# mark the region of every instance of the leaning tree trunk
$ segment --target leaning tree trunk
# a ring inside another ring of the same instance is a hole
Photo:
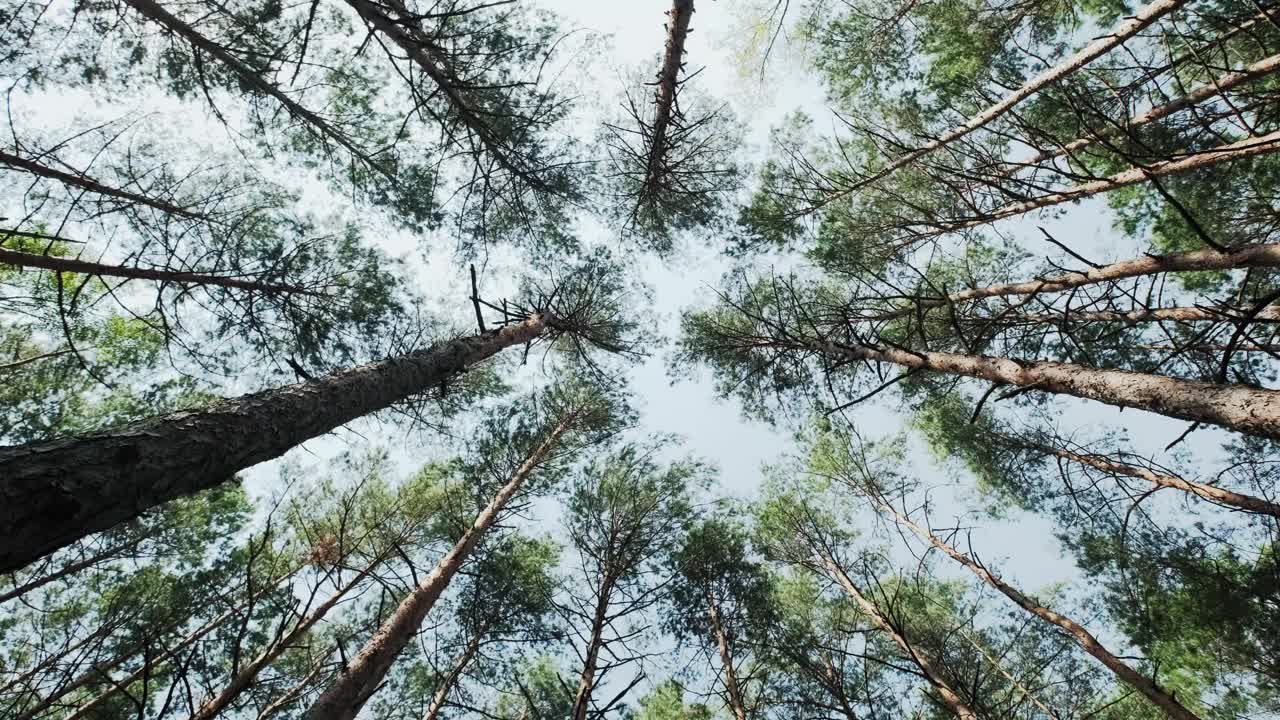
[[[1246,315],[1250,311],[1242,308],[1228,310],[1209,307],[1170,307],[1132,310],[1128,311],[1064,311],[1060,313],[1035,313],[994,318],[989,318],[994,324],[1015,326],[1049,324],[1058,325],[1078,325],[1086,323],[1126,323],[1131,324],[1157,322],[1232,322],[1233,318]],[[1249,316],[1249,323],[1280,323],[1280,304],[1265,307]],[[975,319],[977,323],[987,319]]]
[[[1194,495],[1210,501],[1240,509],[1252,513],[1265,514],[1280,518],[1280,505],[1261,498],[1186,479],[1175,475],[1160,473],[1145,467],[1115,461],[1096,455],[1073,452],[1069,450],[1032,443],[1010,438],[1011,444],[1066,460],[1113,475],[1130,477],[1150,483],[1157,487],[1174,489]]]
[[[162,200],[105,185],[89,177],[56,169],[17,155],[0,151],[0,164],[96,194],[117,199],[138,205],[151,207],[166,213],[198,220],[207,219],[204,215]]]
[[[296,294],[317,296],[321,293],[293,285],[261,282],[248,279],[197,272],[180,271],[152,268],[113,265],[75,259],[0,249],[0,264],[95,276],[148,280],[185,286],[213,286],[271,294]]]
[[[1229,72],[1193,89],[1184,95],[1152,108],[1129,119],[1121,125],[1108,125],[1090,137],[1082,137],[1060,145],[1018,162],[995,177],[1002,178],[1009,177],[1028,167],[1066,155],[1070,155],[1093,146],[1101,140],[1114,137],[1122,132],[1131,132],[1135,129],[1159,120],[1196,105],[1210,98],[1221,95],[1238,86],[1261,78],[1280,70],[1280,53],[1263,59],[1236,71]]]
[[[583,662],[583,666],[570,715],[570,720],[586,720],[590,708],[595,686],[599,655],[604,644],[603,639],[608,619],[609,600],[612,588],[607,578],[601,585],[593,618],[591,632]]]
[[[1197,716],[1148,678],[1127,665],[1107,649],[1087,630],[1071,619],[1043,606],[1004,581],[969,556],[960,552],[899,512],[875,492],[867,492],[866,495],[878,509],[947,555],[1030,613],[1055,626],[1087,653],[1099,661],[1121,680],[1146,697],[1174,720],[1201,720]]]
[[[201,34],[194,28],[167,10],[154,0],[124,0],[132,7],[144,16],[185,39],[197,52],[202,51],[216,59],[237,75],[244,84],[280,102],[291,115],[311,128],[320,135],[336,142],[375,171],[390,177],[386,170],[372,158],[344,133],[316,114],[302,106],[279,88],[265,79],[252,68],[232,55],[222,46]]]
[[[241,694],[255,683],[259,674],[304,636],[319,622],[345,597],[384,561],[391,549],[378,555],[352,578],[340,587],[316,609],[296,623],[290,632],[273,642],[255,658],[244,666],[218,694],[205,700],[188,720],[213,720],[223,713]]]
[[[523,322],[479,335],[448,341],[428,349],[331,374],[318,380],[225,400],[206,409],[174,413],[116,429],[81,436],[0,449],[0,536],[7,539],[0,551],[0,572],[12,571],[60,547],[133,518],[152,507],[229,481],[241,470],[279,456],[303,442],[418,393],[443,384],[466,369],[508,348],[535,340],[548,326],[549,316],[538,312]]]
[[[1002,206],[978,216],[955,221],[944,221],[926,224],[930,229],[925,236],[963,230],[1022,215],[1035,210],[1084,199],[1118,189],[1146,182],[1152,179],[1181,174],[1231,161],[1260,156],[1280,151],[1280,129],[1264,135],[1246,138],[1236,142],[1204,150],[1176,159],[1156,162],[1144,167],[1134,167],[1112,175],[1020,202]]]
[[[397,657],[419,630],[426,616],[484,535],[497,520],[507,504],[533,473],[553,451],[574,420],[571,415],[560,422],[519,467],[448,553],[437,564],[433,572],[407,596],[364,646],[343,672],[325,690],[305,714],[306,720],[352,720],[378,688]]]
[[[914,647],[910,642],[889,620],[874,602],[864,596],[841,566],[829,557],[821,556],[821,562],[832,578],[837,581],[851,599],[869,616],[876,626],[892,638],[895,643],[920,670],[924,677],[937,692],[949,709],[961,720],[979,720],[977,713],[970,708],[939,672],[929,658]]]
[[[828,203],[875,182],[912,163],[983,127],[1007,113],[1024,100],[1034,95],[1046,87],[1068,77],[1092,61],[1114,49],[1165,15],[1185,4],[1187,0],[1156,0],[1141,9],[1110,32],[1100,37],[1070,57],[1029,80],[1015,91],[975,115],[962,124],[941,134],[936,138],[886,164],[884,168],[843,188],[823,201]]]
[[[480,648],[481,635],[477,634],[471,638],[461,654],[434,694],[427,710],[422,720],[438,720],[450,693],[457,684],[463,673],[474,659]]]
[[[891,363],[911,369],[965,376],[1018,387],[1094,400],[1120,407],[1129,407],[1177,418],[1220,426],[1243,433],[1280,440],[1280,391],[1228,384],[1220,384],[1119,370],[1101,369],[1066,363],[1043,361],[1025,361],[996,357],[869,347],[864,345],[845,345],[827,341],[800,344],[799,348],[842,359]]]
[[[913,302],[912,306],[887,312],[870,314],[858,319],[885,320],[914,315],[918,312],[917,305],[926,309],[940,307],[986,298],[1056,293],[1129,278],[1155,275],[1170,272],[1187,272],[1262,267],[1280,267],[1280,242],[1246,246],[1223,252],[1213,249],[1208,249],[1162,255],[1146,255],[1103,265],[1084,271],[1068,273],[1030,281],[999,284],[953,292],[945,297],[924,298]]]
[[[706,597],[708,608],[708,617],[718,649],[724,672],[724,682],[728,703],[736,720],[747,720],[746,704],[741,689],[734,664],[731,645],[721,622],[719,605],[713,593],[708,590]]]

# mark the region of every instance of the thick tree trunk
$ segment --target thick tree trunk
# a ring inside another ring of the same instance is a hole
[[[7,539],[0,551],[0,572],[11,571],[87,535],[110,528],[160,504],[232,480],[237,472],[281,455],[305,441],[413,395],[445,383],[459,373],[509,347],[532,341],[548,326],[548,316],[537,313],[523,322],[480,335],[445,342],[428,349],[335,373],[320,379],[227,400],[205,409],[175,413],[119,428],[78,437],[0,448],[0,536]]]
[[[612,591],[612,584],[606,579],[601,585],[593,618],[590,636],[584,658],[583,665],[569,720],[586,720],[591,706],[600,651],[603,646],[603,636],[608,618],[609,599]]]
[[[864,596],[841,566],[831,558],[823,556],[821,560],[829,575],[840,584],[847,594],[872,620],[880,629],[892,638],[895,643],[919,669],[947,706],[961,720],[979,720],[979,717],[950,686],[928,657],[917,650],[908,640],[888,619],[874,602]]]
[[[1005,358],[938,352],[922,352],[826,342],[807,347],[829,356],[855,360],[892,363],[907,368],[972,377],[1015,386],[1094,400],[1120,407],[1130,407],[1182,419],[1221,426],[1239,432],[1280,440],[1280,391],[1181,379],[1127,371],[1100,369],[1058,362],[1018,361]]]
[[[1269,515],[1280,518],[1280,505],[1264,499],[1185,479],[1178,476],[1156,472],[1144,467],[1109,460],[1101,456],[1078,453],[1063,449],[1011,439],[1014,444],[1111,474],[1135,478],[1159,487],[1171,488],[1195,495],[1210,501],[1234,507],[1249,512]]]
[[[357,144],[327,121],[302,106],[277,87],[262,77],[250,67],[232,55],[222,46],[201,34],[191,26],[171,13],[154,0],[125,0],[128,4],[144,16],[182,37],[195,48],[208,54],[230,69],[247,85],[281,103],[292,116],[348,150],[372,169],[390,177],[386,170],[372,160]]]
[[[204,215],[170,203],[143,195],[107,186],[86,176],[56,169],[17,155],[0,151],[0,164],[8,166],[41,177],[54,180],[66,185],[82,189],[95,194],[115,198],[134,204],[151,207],[166,213],[198,220],[207,219]]]
[[[1066,189],[997,208],[980,216],[952,222],[945,221],[928,224],[930,234],[953,232],[983,225],[1025,214],[1034,210],[1083,199],[1122,188],[1146,182],[1151,179],[1181,174],[1231,161],[1266,155],[1280,150],[1280,129],[1264,135],[1246,138],[1236,142],[1201,151],[1176,159],[1157,162],[1145,167],[1135,167],[1107,177],[1077,185]]]
[[[559,423],[514,473],[453,547],[438,563],[434,570],[402,601],[394,612],[374,634],[348,666],[320,696],[305,714],[306,720],[352,720],[379,686],[398,655],[417,633],[426,616],[484,535],[497,520],[510,499],[518,492],[525,482],[553,451],[574,420],[567,418]]]
[[[951,130],[888,163],[884,168],[843,188],[823,202],[827,203],[873,183],[988,124],[1013,109],[1016,105],[1047,87],[1069,76],[1089,63],[1123,43],[1162,17],[1185,4],[1187,0],[1156,0],[1140,9],[1111,32],[1100,37],[1067,59],[1030,79],[1018,89]]]
[[[241,693],[253,685],[260,673],[308,633],[313,626],[324,618],[331,609],[362,582],[385,560],[385,553],[378,555],[375,559],[343,585],[313,611],[294,625],[291,631],[273,642],[255,658],[244,666],[218,694],[205,700],[188,720],[213,720],[229,707]]]
[[[645,186],[652,194],[660,185],[668,154],[668,137],[671,126],[675,119],[675,107],[685,43],[694,9],[693,0],[673,0],[672,7],[667,13],[667,36],[661,68],[658,75],[655,97],[655,114],[650,133],[650,142],[646,168]]]
[[[451,670],[442,681],[434,694],[427,710],[422,720],[439,720],[440,713],[444,707],[449,695],[457,684],[460,677],[473,660],[478,652],[480,645],[481,636],[478,632],[469,641],[460,657],[456,660]]]
[[[323,294],[292,285],[258,282],[253,280],[195,272],[176,271],[154,268],[120,266],[67,258],[0,249],[0,263],[18,267],[37,268],[61,272],[120,278],[149,280],[186,286],[214,286],[272,294],[296,294],[318,296]]]
[[[719,605],[714,595],[708,590],[706,597],[708,608],[708,617],[717,645],[724,673],[724,682],[727,698],[727,702],[736,720],[747,720],[746,704],[738,680],[730,643],[721,622]]]
[[[1059,628],[1083,650],[1098,660],[1120,679],[1142,694],[1175,720],[1199,720],[1198,716],[1187,709],[1170,694],[1161,689],[1151,680],[1127,665],[1108,650],[1087,630],[1072,620],[1041,605],[1004,581],[967,555],[960,552],[902,514],[875,493],[865,493],[878,509],[960,564],[1030,613]]]
[[[874,320],[885,320],[914,315],[917,311],[916,304],[926,308],[944,307],[954,304],[986,298],[1054,293],[1130,278],[1156,275],[1169,272],[1185,272],[1262,267],[1280,267],[1280,242],[1241,247],[1225,253],[1210,249],[1170,254],[1161,256],[1148,255],[1107,264],[1081,272],[1074,272],[1031,281],[1000,284],[958,291],[943,298],[925,298],[915,301],[911,306],[883,313],[877,313],[861,319]]]
[[[1152,108],[1129,119],[1119,126],[1111,124],[1091,137],[1076,139],[1017,163],[997,177],[1008,177],[1025,168],[1066,155],[1070,155],[1093,146],[1100,140],[1117,136],[1123,132],[1128,132],[1198,104],[1203,101],[1222,94],[1238,86],[1266,76],[1280,69],[1280,55],[1273,55],[1236,71],[1230,72],[1192,90],[1185,95]]]
[[[88,715],[118,692],[155,670],[156,666],[165,662],[219,628],[229,620],[241,614],[255,601],[275,589],[279,584],[293,575],[299,568],[295,568],[266,585],[239,605],[229,609],[206,624],[188,634],[176,643],[145,662],[142,666],[121,680],[111,680],[112,687],[95,696],[75,709],[64,720],[77,720]],[[109,672],[148,646],[149,642],[144,641],[117,655],[110,661],[100,664],[43,698],[39,705],[26,711],[16,720],[32,720],[70,693],[87,685],[109,679]],[[177,625],[170,625],[161,631],[166,632]]]

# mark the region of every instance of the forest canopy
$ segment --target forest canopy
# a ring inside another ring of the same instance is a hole
[[[0,717],[8,719],[602,720],[1263,720],[1280,715],[1280,5],[1256,0],[696,0],[602,3],[573,0],[0,0],[0,574]]]

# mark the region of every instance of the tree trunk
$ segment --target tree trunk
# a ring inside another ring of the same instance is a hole
[[[1006,113],[1018,104],[1046,87],[1067,77],[1094,60],[1120,45],[1165,15],[1185,4],[1187,0],[1156,0],[1142,8],[1112,31],[1100,37],[1070,57],[1029,80],[1015,91],[951,130],[890,162],[882,169],[845,187],[824,200],[823,205],[873,183],[988,124]]]
[[[340,601],[355,588],[377,567],[385,560],[386,552],[378,556],[346,583],[340,587],[323,603],[296,624],[289,633],[273,642],[255,658],[243,667],[217,695],[204,701],[188,720],[212,720],[220,715],[245,690],[252,686],[259,674],[300,639]]]
[[[148,640],[136,645],[106,663],[101,663],[44,698],[38,706],[25,712],[16,720],[32,720],[68,694],[88,684],[109,679],[113,687],[97,695],[75,709],[63,720],[76,720],[87,715],[120,690],[135,682],[154,669],[157,664],[162,663],[217,629],[230,619],[240,614],[255,601],[270,592],[280,583],[292,576],[300,568],[295,568],[266,585],[238,606],[232,607],[209,622],[187,635],[174,645],[166,649],[125,678],[119,681],[110,680],[109,671],[134,656],[148,645]],[[167,626],[163,632],[175,626]]]
[[[875,492],[867,492],[867,496],[881,511],[960,564],[1030,613],[1059,628],[1083,650],[1098,660],[1120,679],[1142,694],[1175,720],[1199,720],[1198,716],[1187,709],[1170,694],[1163,691],[1151,680],[1127,665],[1108,650],[1087,630],[1072,620],[1041,605],[992,573],[976,561],[946,543],[899,512]]]
[[[822,556],[821,560],[831,577],[837,581],[849,596],[872,620],[881,630],[890,636],[899,647],[920,670],[930,684],[939,694],[945,704],[961,720],[980,720],[978,716],[949,685],[946,680],[935,668],[931,660],[916,650],[901,632],[899,632],[889,620],[872,601],[865,597],[840,565],[829,557]]]
[[[1133,323],[1156,322],[1196,322],[1201,321],[1230,322],[1233,315],[1214,308],[1188,307],[1172,307],[1121,311],[1076,311],[1057,313],[1036,313],[1024,315],[1015,315],[993,320],[1003,325],[1074,324],[1094,322],[1114,322]],[[1250,323],[1280,323],[1280,305],[1272,305],[1264,308],[1250,319]],[[1235,308],[1235,315],[1243,315],[1249,311]]]
[[[0,573],[13,570],[89,534],[107,529],[162,503],[230,481],[241,470],[279,456],[303,442],[411,396],[447,382],[461,372],[511,346],[531,342],[547,328],[549,318],[540,312],[519,323],[477,336],[457,339],[403,356],[338,372],[320,379],[222,401],[206,409],[178,412],[119,428],[82,436],[0,449],[0,536],[8,539],[0,551]]]
[[[322,297],[321,293],[292,285],[257,282],[253,280],[195,272],[177,271],[155,268],[131,267],[105,264],[81,260],[0,249],[0,263],[18,267],[37,268],[61,272],[132,279],[150,280],[187,286],[214,286],[260,292],[266,294],[297,294]]]
[[[80,571],[118,555],[137,546],[150,536],[141,535],[120,545],[114,546],[83,560],[67,564],[53,572],[26,582],[10,590],[0,594],[0,604],[34,590],[56,580]]]
[[[554,449],[573,421],[570,416],[561,421],[515,472],[449,552],[439,561],[432,573],[413,590],[374,634],[348,666],[321,695],[304,715],[307,720],[352,720],[378,687],[398,655],[419,630],[424,619],[483,536],[497,520],[505,506]]]
[[[1076,453],[1068,450],[1010,439],[1015,445],[1034,450],[1108,473],[1139,479],[1156,486],[1176,489],[1218,503],[1253,513],[1265,514],[1280,518],[1280,505],[1254,496],[1238,493],[1211,485],[1188,480],[1174,475],[1159,473],[1144,467],[1109,460],[1101,456]]]
[[[202,214],[153,198],[108,186],[85,176],[56,169],[11,153],[0,151],[0,163],[19,170],[41,177],[54,180],[66,185],[79,188],[99,195],[116,198],[124,201],[154,208],[167,213],[198,220],[208,220]]]
[[[1090,147],[1100,140],[1113,137],[1123,132],[1128,132],[1198,104],[1207,99],[1223,94],[1239,85],[1264,77],[1280,69],[1280,55],[1273,55],[1239,70],[1227,73],[1171,101],[1154,107],[1124,122],[1122,126],[1110,125],[1090,137],[1077,139],[1019,162],[996,176],[1002,178],[1012,175],[1027,167],[1065,155],[1070,155]]]
[[[962,629],[957,627],[956,631],[968,641],[998,673],[1007,679],[1021,695],[1045,713],[1045,717],[1055,720],[1059,720],[1059,715],[1047,706],[1020,681],[999,662],[978,639]]]
[[[708,590],[706,597],[708,608],[708,617],[717,645],[724,672],[724,681],[728,703],[736,720],[747,720],[746,705],[739,684],[729,641],[721,623],[718,602],[712,593]]]
[[[476,137],[499,165],[533,185],[540,186],[541,182],[511,157],[508,149],[495,134],[491,126],[481,117],[479,111],[461,94],[460,83],[443,61],[432,53],[431,44],[418,29],[417,21],[400,0],[388,0],[390,6],[402,15],[402,19],[393,19],[383,10],[386,6],[367,0],[346,0],[366,22],[401,48],[406,54],[438,88],[460,120]]]
[[[327,664],[326,659],[322,655],[301,680],[282,695],[271,702],[259,714],[257,720],[266,720],[295,701],[306,690],[310,687],[315,678]]]
[[[191,26],[168,11],[154,0],[125,0],[128,4],[144,16],[182,37],[195,48],[208,54],[229,68],[247,85],[281,103],[292,116],[345,148],[372,169],[390,178],[390,174],[371,158],[353,141],[327,121],[300,105],[280,89],[263,78],[250,67],[232,55],[222,46],[201,34]]]
[[[1031,281],[1000,284],[958,291],[943,298],[925,298],[915,301],[911,306],[858,319],[885,320],[909,316],[917,313],[916,304],[926,309],[986,298],[1060,292],[1129,278],[1147,276],[1170,272],[1184,272],[1261,267],[1280,267],[1280,242],[1241,247],[1225,253],[1209,249],[1155,256],[1151,255],[1114,262],[1082,272],[1074,272]]]
[[[462,674],[472,661],[479,650],[481,635],[476,633],[470,640],[459,658],[434,694],[427,710],[422,720],[438,720],[440,712],[444,707],[449,694],[456,685]]]
[[[1236,142],[1201,151],[1176,159],[1156,162],[1144,167],[1135,167],[1107,177],[1084,183],[1059,191],[997,208],[980,216],[956,221],[943,221],[929,224],[931,234],[952,232],[988,224],[1043,208],[1083,199],[1096,195],[1145,182],[1151,179],[1175,175],[1208,167],[1234,160],[1260,156],[1280,150],[1280,129],[1264,135],[1246,138]]]
[[[585,655],[578,688],[575,694],[570,720],[586,720],[590,707],[595,684],[595,677],[600,651],[603,646],[603,635],[607,621],[609,601],[612,587],[607,577],[602,584],[594,613],[590,637]]]
[[[685,42],[694,8],[693,0],[673,0],[672,7],[666,14],[668,18],[666,26],[667,36],[662,64],[658,76],[655,97],[655,113],[650,135],[650,144],[646,167],[645,187],[651,192],[655,192],[660,181],[668,153],[668,132],[673,121]]]
[[[938,352],[921,352],[889,348],[877,349],[861,345],[845,345],[829,342],[816,342],[804,348],[841,358],[892,363],[907,368],[972,377],[1009,385],[1089,399],[1120,407],[1130,407],[1177,418],[1221,426],[1239,432],[1280,440],[1280,391],[1228,384],[1220,384],[1119,370],[1099,369],[1059,362],[1010,360],[1006,358]]]

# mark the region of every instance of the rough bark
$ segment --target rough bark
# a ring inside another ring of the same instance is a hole
[[[1129,311],[1075,311],[1056,313],[1035,313],[1002,317],[997,322],[1002,325],[1021,325],[1058,324],[1075,325],[1093,322],[1119,322],[1131,324],[1149,322],[1195,322],[1199,321],[1228,322],[1235,316],[1243,316],[1249,310],[1238,308],[1229,313],[1219,308],[1185,307],[1170,307],[1133,310]],[[1280,323],[1280,304],[1265,307],[1251,317],[1250,323]]]
[[[1099,642],[1090,632],[1071,619],[1040,604],[1003,580],[967,555],[960,552],[908,518],[874,493],[867,493],[868,497],[878,509],[960,564],[1028,612],[1057,627],[1083,650],[1100,662],[1121,680],[1142,694],[1175,720],[1200,720],[1198,716],[1186,708],[1171,695],[1158,687],[1153,681],[1124,663]]]
[[[258,282],[253,280],[195,272],[177,271],[154,268],[120,266],[75,259],[0,249],[0,263],[20,267],[45,269],[51,271],[120,278],[149,280],[188,286],[215,286],[271,294],[296,294],[318,296],[323,294],[292,285]]]
[[[1017,90],[973,116],[964,123],[892,161],[880,170],[847,186],[826,201],[826,203],[871,184],[990,123],[1003,115],[1020,103],[1046,87],[1067,77],[1094,60],[1120,45],[1162,17],[1185,4],[1187,0],[1157,0],[1140,9],[1109,33],[1100,37],[1064,61],[1047,69],[1026,82]]]
[[[151,207],[167,213],[198,220],[207,219],[204,215],[158,199],[108,186],[86,176],[56,169],[15,154],[0,151],[0,164],[38,176],[49,179],[99,195],[110,197],[139,205]]]
[[[847,594],[871,619],[880,629],[892,638],[895,643],[919,669],[947,706],[961,720],[979,720],[979,717],[950,686],[928,657],[917,650],[883,613],[875,603],[865,597],[841,566],[829,557],[821,557],[822,563],[831,577],[837,581]]]
[[[964,290],[949,294],[944,298],[924,298],[913,302],[912,306],[883,313],[876,313],[860,319],[885,320],[909,316],[917,313],[916,304],[927,309],[987,298],[1062,292],[1078,288],[1130,278],[1155,275],[1170,272],[1188,272],[1260,267],[1280,267],[1280,242],[1241,247],[1224,253],[1213,249],[1208,249],[1162,255],[1147,255],[1107,264],[1084,271],[1068,273],[1024,282],[1006,283]]]
[[[474,659],[479,650],[481,636],[476,633],[470,640],[459,657],[434,694],[427,710],[422,720],[438,720],[440,713],[444,707],[449,694],[457,684],[462,674]]]
[[[1109,460],[1101,456],[1078,453],[1064,449],[1026,443],[1014,440],[1016,444],[1064,459],[1111,474],[1136,478],[1150,483],[1155,486],[1176,489],[1215,502],[1250,512],[1280,517],[1280,505],[1254,496],[1238,493],[1215,486],[1185,479],[1179,476],[1156,472],[1144,467]]]
[[[980,216],[953,222],[929,223],[932,232],[952,232],[979,226],[1014,217],[1039,209],[1074,201],[1145,182],[1151,179],[1175,175],[1213,166],[1220,163],[1264,155],[1280,150],[1280,129],[1262,136],[1251,137],[1175,159],[1156,162],[1144,167],[1135,167],[1107,177],[1073,186],[1066,189],[997,208]]]
[[[739,685],[731,648],[727,635],[721,623],[719,605],[714,595],[708,591],[706,597],[708,608],[708,618],[716,642],[724,673],[724,682],[727,698],[727,702],[736,720],[747,720],[746,704]]]
[[[676,102],[685,44],[694,7],[693,0],[673,0],[672,7],[667,13],[667,36],[661,68],[658,76],[655,97],[655,115],[650,131],[650,142],[646,168],[645,186],[652,192],[660,185],[668,154],[668,134],[672,123],[676,121]]]
[[[376,690],[399,654],[418,632],[426,616],[487,531],[496,522],[505,506],[537,468],[544,462],[570,427],[571,419],[565,419],[556,426],[513,474],[448,553],[438,562],[434,570],[399,605],[393,613],[373,635],[347,667],[321,695],[304,715],[307,720],[352,720]]]
[[[343,585],[313,611],[296,623],[290,632],[274,641],[251,661],[244,666],[218,694],[203,701],[198,709],[190,716],[189,720],[213,720],[229,707],[241,693],[253,685],[261,672],[305,636],[316,623],[322,620],[333,607],[355,588],[378,566],[383,562],[385,555],[380,555]]]
[[[11,571],[89,534],[110,528],[162,503],[230,481],[241,470],[279,456],[303,442],[418,393],[443,384],[461,372],[511,346],[533,341],[548,327],[548,316],[539,312],[523,322],[480,335],[445,342],[428,349],[338,372],[316,380],[226,400],[205,409],[179,412],[119,428],[82,436],[0,449],[0,536],[8,540],[0,551],[0,572]]]
[[[247,85],[281,103],[292,116],[343,147],[374,170],[390,177],[380,164],[376,163],[349,137],[313,112],[296,102],[280,89],[262,77],[250,67],[229,53],[225,48],[203,35],[153,0],[125,0],[129,5],[146,17],[182,37],[195,48],[206,53],[228,67]]]
[[[1129,407],[1187,420],[1220,426],[1239,432],[1280,440],[1280,391],[1229,384],[1220,384],[1119,370],[1099,369],[1073,364],[1042,361],[1017,361],[1006,358],[938,352],[924,352],[818,342],[811,348],[832,357],[891,363],[907,368],[967,376],[1009,385],[1089,399],[1120,407]]]

